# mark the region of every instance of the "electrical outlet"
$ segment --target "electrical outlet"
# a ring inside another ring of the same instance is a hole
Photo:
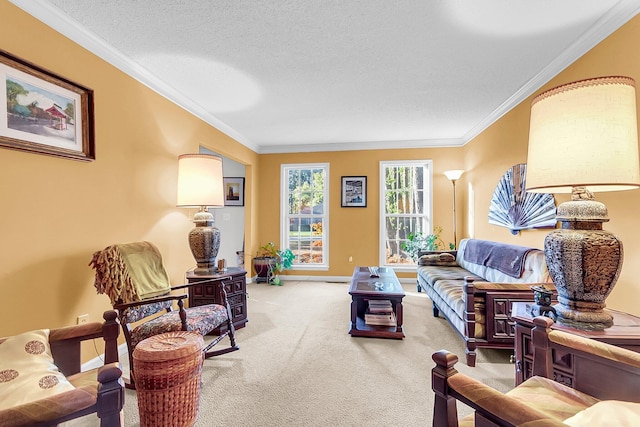
[[[354,262],[353,261],[353,257],[351,256],[349,256],[348,261],[350,263]]]
[[[87,314],[82,314],[84,315],[79,315],[77,318],[77,324],[79,325],[88,323],[89,319],[89,315]]]

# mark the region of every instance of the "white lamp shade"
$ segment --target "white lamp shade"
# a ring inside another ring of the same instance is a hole
[[[203,154],[186,154],[179,156],[178,173],[177,207],[224,206],[222,159],[218,156]]]
[[[573,187],[584,186],[591,192],[628,190],[640,187],[640,171],[639,167],[635,83],[631,78],[614,76],[590,79],[563,85],[540,94],[532,101],[525,190],[535,192],[571,193]]]
[[[464,170],[451,170],[443,172],[446,177],[450,180],[453,181],[457,180],[461,177],[464,172]]]

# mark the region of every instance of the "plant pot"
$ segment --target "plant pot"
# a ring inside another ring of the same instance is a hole
[[[271,279],[270,275],[270,271],[273,271],[277,262],[277,258],[273,257],[254,257],[253,260],[253,266],[256,273],[256,283],[264,282],[269,283]]]

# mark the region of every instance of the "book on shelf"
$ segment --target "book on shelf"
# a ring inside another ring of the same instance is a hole
[[[393,312],[392,304],[390,300],[369,300],[368,303],[369,313],[389,313]]]
[[[365,323],[369,325],[376,326],[396,326],[396,318],[395,313],[391,312],[392,313],[365,313]]]

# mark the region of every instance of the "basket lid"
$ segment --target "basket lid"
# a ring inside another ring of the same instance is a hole
[[[195,332],[185,331],[178,331],[160,334],[145,339],[139,343],[134,350],[133,354],[133,358],[137,360],[153,362],[154,361],[164,361],[176,359],[190,355],[194,353],[202,351],[204,344],[203,336]]]

